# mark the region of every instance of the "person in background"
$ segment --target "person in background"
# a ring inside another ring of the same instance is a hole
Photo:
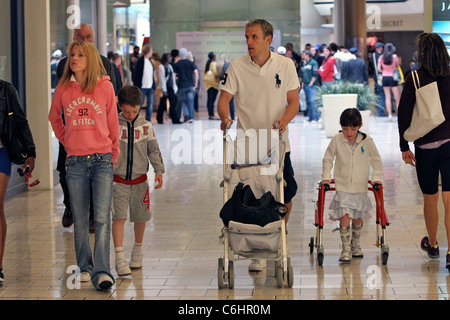
[[[36,149],[31,131],[25,114],[22,109],[17,91],[11,83],[0,79],[0,128],[1,132],[5,132],[6,123],[7,103],[9,104],[9,108],[14,112],[16,125],[18,130],[23,133],[21,137],[28,151],[28,156],[21,170],[32,173],[35,167]],[[11,174],[12,166],[7,150],[5,146],[8,143],[0,139],[0,287],[5,279],[3,271],[3,259],[5,251],[7,232],[7,224],[5,212],[5,198]]]
[[[335,83],[334,72],[334,68],[336,61],[336,60],[332,54],[331,48],[328,46],[324,48],[323,47],[323,51],[324,59],[318,71],[318,73],[321,77],[321,81],[323,86],[329,86]]]
[[[400,89],[398,85],[398,81],[394,81],[393,74],[394,70],[399,66],[399,60],[397,55],[395,54],[396,50],[392,43],[387,43],[384,50],[383,54],[379,57],[378,62],[378,71],[382,72],[383,80],[383,88],[385,96],[385,101],[386,109],[388,113],[389,121],[392,121],[392,103],[391,90],[392,90],[396,104],[396,110],[398,113],[398,106],[400,98]]]
[[[342,67],[341,76],[342,81],[348,81],[354,83],[358,83],[366,85],[368,84],[368,69],[364,60],[359,57],[359,49],[353,47],[348,50],[351,54],[355,55],[356,58],[344,63]]]
[[[51,95],[53,99],[53,94],[56,87],[58,78],[56,73],[58,64],[59,62],[62,58],[62,53],[59,49],[54,52],[53,51],[52,58],[50,63],[51,69]]]
[[[211,71],[214,78],[213,82],[205,82],[205,88],[207,92],[207,108],[208,112],[209,120],[221,120],[215,117],[214,111],[215,101],[217,97],[219,90],[218,91],[219,85],[219,76],[217,68],[216,55],[214,52],[208,52],[208,59],[205,66],[205,75]]]
[[[318,65],[316,61],[312,57],[312,53],[309,51],[304,51],[303,55],[305,60],[305,65],[302,67],[303,71],[302,86],[305,92],[308,114],[308,122],[318,122],[319,118],[319,113],[316,101],[317,82],[318,72]]]
[[[385,111],[386,107],[385,96],[382,84],[382,81],[378,82],[378,77],[381,76],[381,72],[378,71],[378,61],[384,50],[384,44],[381,42],[376,42],[375,47],[374,45],[375,51],[371,55],[369,60],[370,60],[371,69],[373,73],[373,77],[375,86],[375,93],[378,97],[377,115],[381,117],[387,116]]]
[[[123,87],[124,83],[124,73],[122,67],[122,58],[119,54],[115,53],[112,56],[112,61],[111,61],[114,67],[115,72],[116,84],[116,90],[120,90]]]
[[[145,119],[151,122],[151,119],[153,111],[153,104],[156,86],[156,79],[155,75],[156,71],[152,62],[151,59],[153,53],[151,44],[145,44],[142,49],[142,55],[137,62],[133,76],[133,81],[134,85],[140,88],[143,98],[141,104],[141,108],[142,110],[145,101],[147,101],[146,114]]]
[[[293,45],[291,42],[287,42],[284,47],[286,48],[286,56],[292,59],[293,60],[296,67],[297,73],[301,72],[300,71],[299,69],[301,66],[301,59],[302,61],[301,55],[294,51]]]
[[[194,107],[195,91],[198,86],[199,76],[198,69],[194,62],[193,62],[188,59],[189,53],[186,48],[180,48],[179,53],[180,59],[174,65],[174,71],[176,74],[178,81],[177,108],[177,120],[180,121],[181,117],[181,112],[183,109],[184,117],[184,122],[192,123],[194,120]]]
[[[130,56],[130,67],[131,77],[133,77],[134,70],[138,60],[139,60],[140,56],[140,47],[138,46],[134,46],[133,48],[133,52]]]
[[[178,89],[176,82],[175,75],[171,64],[172,58],[169,53],[164,53],[161,59],[161,63],[158,68],[158,71],[160,80],[159,85],[163,95],[160,100],[160,102],[157,113],[157,121],[160,125],[164,123],[164,113],[167,109],[167,101],[169,101],[169,114],[173,124],[178,124],[182,123],[178,120],[177,122],[176,107],[176,102],[177,104],[176,96]]]

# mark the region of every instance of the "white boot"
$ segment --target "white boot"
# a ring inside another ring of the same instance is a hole
[[[352,256],[356,258],[363,258],[363,253],[360,246],[360,237],[363,226],[363,222],[359,226],[352,223],[352,237],[351,242]]]
[[[340,230],[340,235],[342,243],[342,250],[341,255],[339,259],[339,262],[344,263],[350,263],[351,261],[351,237],[350,226],[343,228],[342,227],[338,230]]]

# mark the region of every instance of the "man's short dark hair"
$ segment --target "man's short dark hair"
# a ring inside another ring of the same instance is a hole
[[[135,86],[127,85],[126,85],[119,91],[118,96],[118,100],[119,106],[126,105],[136,106],[141,105],[142,98],[142,94],[139,88]]]
[[[267,21],[263,19],[256,19],[249,21],[246,26],[246,28],[249,27],[253,27],[257,25],[260,25],[262,29],[264,38],[265,38],[270,35],[273,39],[273,26]]]

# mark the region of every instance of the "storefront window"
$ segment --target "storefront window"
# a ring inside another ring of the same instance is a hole
[[[114,8],[115,19],[116,35],[114,52],[118,53],[124,57],[128,57],[129,54],[133,52],[133,47],[138,45],[141,49],[145,38],[150,36],[150,3],[145,3],[143,4],[133,4],[129,7],[125,8]],[[128,67],[128,59],[125,59]]]
[[[438,33],[445,43],[448,51],[450,55],[450,2],[441,0],[433,0],[433,32]]]

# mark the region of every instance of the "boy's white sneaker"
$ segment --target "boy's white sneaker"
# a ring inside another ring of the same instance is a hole
[[[120,276],[124,276],[131,275],[131,270],[126,260],[120,260],[116,262],[115,267],[118,275]]]
[[[132,251],[131,256],[129,267],[131,269],[141,269],[142,267],[143,254],[142,252],[138,252]]]
[[[89,282],[91,279],[91,274],[88,272],[82,272],[80,275],[80,281],[83,282]]]

